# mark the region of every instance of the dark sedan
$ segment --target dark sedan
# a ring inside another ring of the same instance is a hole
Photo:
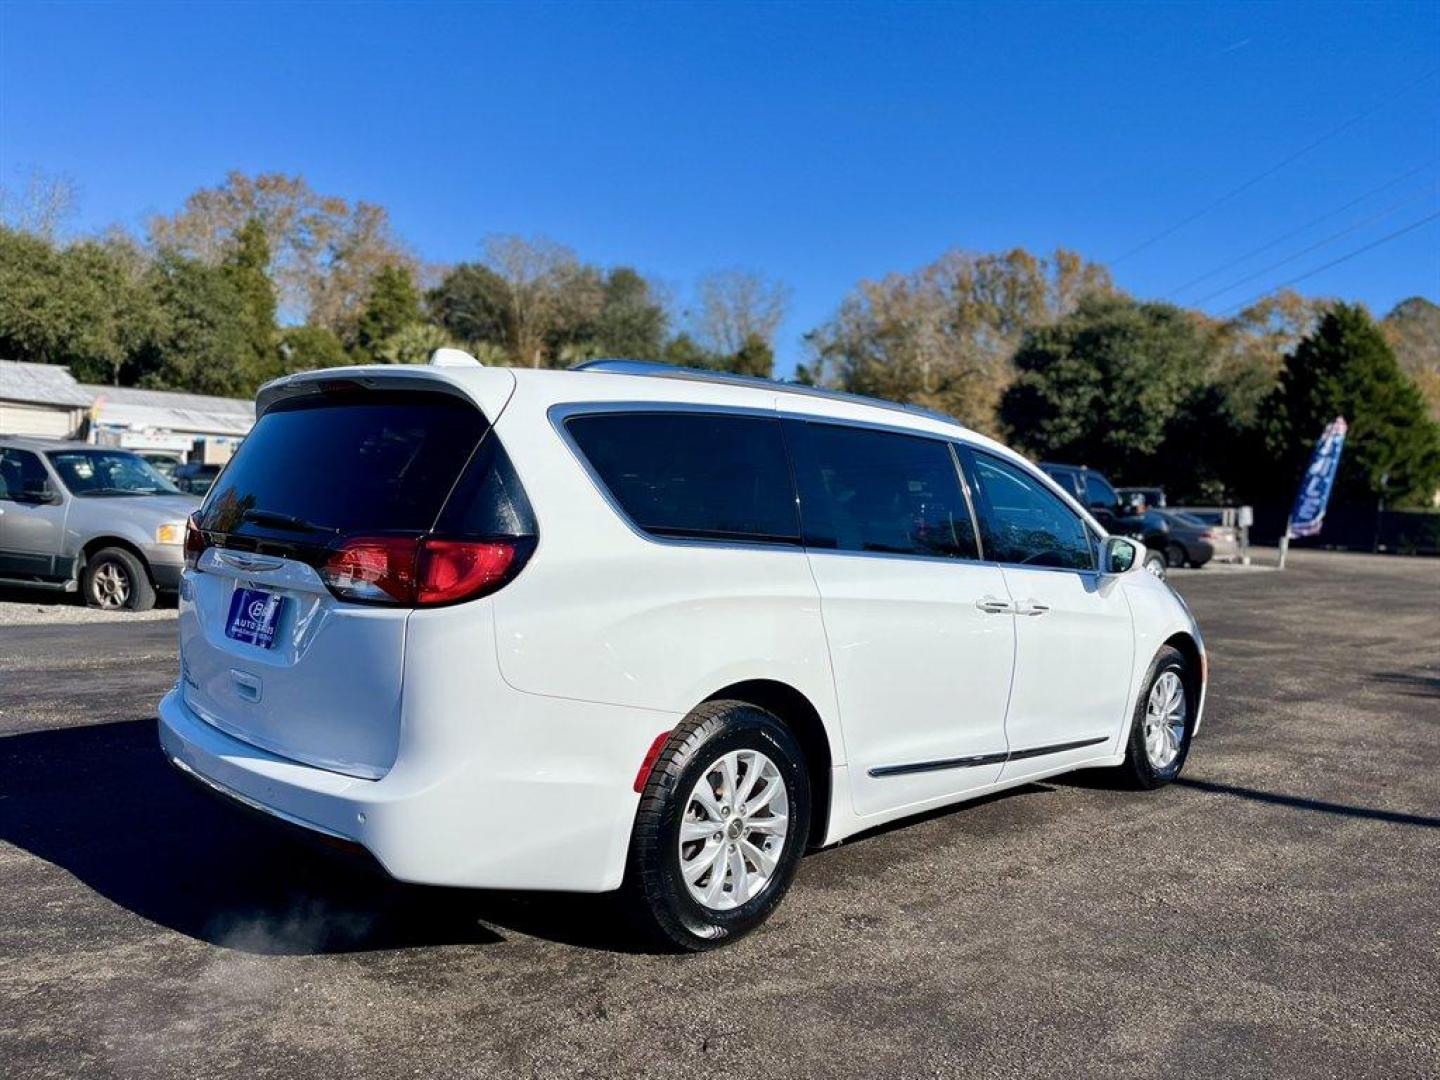
[[[1180,510],[1150,509],[1143,514],[1142,540],[1148,548],[1162,552],[1169,567],[1187,566],[1198,568],[1210,561],[1216,553],[1217,533],[1215,527]]]

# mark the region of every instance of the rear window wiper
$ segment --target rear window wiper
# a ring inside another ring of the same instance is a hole
[[[242,515],[242,520],[284,529],[301,532],[334,534],[340,531],[336,528],[317,524],[294,515],[278,512],[259,509],[246,509]]]

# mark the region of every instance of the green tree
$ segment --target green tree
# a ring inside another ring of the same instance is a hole
[[[364,357],[381,359],[380,350],[388,339],[413,324],[423,322],[420,306],[420,296],[408,268],[397,265],[382,267],[372,282],[369,295],[356,323],[355,350]]]
[[[248,375],[247,381],[257,385],[276,373],[279,365],[277,353],[276,292],[267,272],[270,261],[269,245],[264,227],[259,219],[252,217],[237,231],[221,265],[222,271],[239,299],[246,340],[244,354],[238,361]]]
[[[589,332],[601,354],[614,357],[651,360],[659,359],[663,352],[668,319],[664,306],[657,300],[650,282],[631,267],[616,267],[605,275],[600,309]]]
[[[1421,392],[1400,368],[1390,345],[1362,306],[1341,303],[1334,306],[1287,358],[1279,385],[1262,410],[1264,433],[1274,467],[1269,477],[1271,494],[1282,499],[1293,493],[1322,429],[1337,416],[1345,416],[1349,429],[1332,499],[1339,503],[1349,500],[1367,506],[1382,498],[1391,503],[1428,503],[1440,485],[1440,427],[1428,418]]]
[[[451,345],[451,340],[444,330],[430,323],[414,322],[400,329],[385,339],[375,350],[374,359],[382,363],[401,364],[422,364],[427,362],[436,349]]]
[[[279,374],[347,365],[354,362],[335,333],[324,327],[303,325],[284,328],[281,332],[278,349],[279,367],[275,374]]]
[[[146,276],[146,260],[133,243],[121,238],[82,241],[60,250],[44,238],[0,227],[0,355],[8,359],[69,365],[79,380],[112,383],[134,381],[132,356],[153,333],[157,314]]]
[[[1000,419],[1013,442],[1035,456],[1086,464],[1103,470],[1122,480],[1150,481],[1158,467],[1156,458],[1183,403],[1202,385],[1207,340],[1196,317],[1172,305],[1103,297],[1083,302],[1073,314],[1027,335],[1013,360],[1018,376],[1001,398]]]
[[[134,358],[134,369],[139,385],[225,396],[250,396],[258,378],[247,362],[253,341],[251,315],[233,277],[224,266],[213,266],[171,251],[161,251],[150,270],[149,281],[159,309],[156,330]]]
[[[510,338],[507,322],[508,293],[505,281],[487,266],[476,263],[461,263],[451,268],[436,287],[427,294],[427,306],[431,316],[453,339],[473,345],[482,343],[505,348]]]

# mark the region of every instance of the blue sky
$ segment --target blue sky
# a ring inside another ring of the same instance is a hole
[[[303,172],[319,190],[387,205],[397,230],[424,259],[445,262],[474,257],[487,233],[546,234],[600,264],[631,263],[679,292],[706,269],[751,266],[790,282],[795,304],[778,343],[783,369],[804,356],[799,336],[825,319],[857,279],[920,266],[948,248],[1069,247],[1110,262],[1295,154],[1295,161],[1113,267],[1119,283],[1141,297],[1174,298],[1176,287],[1293,231],[1297,235],[1177,296],[1187,303],[1314,244],[1315,250],[1203,304],[1217,312],[1440,210],[1440,4],[888,5],[32,5],[0,4],[0,180],[12,185],[32,167],[70,175],[82,189],[80,228],[140,223],[232,170]],[[1380,313],[1417,292],[1440,301],[1440,220],[1303,281],[1302,290],[1364,300]]]

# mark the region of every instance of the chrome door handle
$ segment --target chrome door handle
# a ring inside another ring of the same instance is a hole
[[[1030,616],[1038,616],[1047,613],[1050,609],[1049,605],[1037,602],[1030,601],[1027,606],[1017,609],[1019,614]]]
[[[989,596],[975,600],[975,604],[977,608],[986,613],[1006,613],[1014,611],[1013,606],[1010,602]]]

